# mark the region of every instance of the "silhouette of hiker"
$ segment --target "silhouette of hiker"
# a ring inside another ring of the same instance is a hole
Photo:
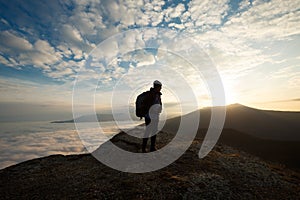
[[[143,139],[142,148],[142,152],[145,154],[146,150],[147,142],[150,135],[151,137],[151,142],[150,151],[156,151],[155,143],[156,141],[156,135],[158,131],[158,128],[159,116],[162,110],[162,104],[161,97],[162,93],[159,91],[161,91],[162,83],[157,80],[156,79],[153,83],[153,87],[151,87],[149,92],[147,92],[147,95],[145,99],[145,106],[147,113],[145,116],[146,131]]]

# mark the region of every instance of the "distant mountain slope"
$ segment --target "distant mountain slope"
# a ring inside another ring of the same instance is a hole
[[[226,107],[226,118],[224,126],[225,129],[233,129],[259,138],[275,140],[294,141],[300,141],[300,112],[269,111],[255,109],[239,104],[234,104]],[[208,128],[210,120],[211,114],[211,108],[206,108],[190,113],[184,116],[182,116],[191,120],[195,119],[196,112],[200,113],[200,117],[199,128],[202,129]],[[176,131],[180,122],[180,116],[166,121],[165,129],[169,131]]]
[[[258,156],[265,159],[278,162],[287,166],[300,169],[300,112],[293,112],[271,111],[260,110],[248,107],[238,104],[227,106],[227,113],[224,128],[220,137],[218,143],[225,144]],[[186,118],[190,121],[194,120],[196,112],[200,112],[200,119],[197,137],[203,140],[210,122],[211,112],[210,108],[205,108],[188,114],[182,117]],[[177,130],[180,123],[180,116],[172,119],[167,120],[163,129],[163,130],[175,133]]]
[[[83,115],[85,116],[81,116],[77,118],[76,117],[76,122],[93,122],[94,120],[94,116],[92,115]],[[99,114],[95,115],[97,116],[98,121],[113,121],[113,116],[110,114]],[[74,119],[70,119],[70,120],[54,121],[50,123],[74,123]]]
[[[235,104],[227,107],[227,113],[225,125],[225,128],[231,128],[260,138],[276,140],[296,140],[300,141],[300,112],[269,111],[255,109],[238,104]]]
[[[114,121],[114,116],[111,114],[96,114],[97,118],[99,122],[112,121]],[[78,122],[93,122],[94,120],[94,115],[84,115],[75,119],[77,123]],[[128,121],[132,119],[127,116],[127,115],[121,113],[119,114],[118,115],[118,120]],[[54,121],[50,123],[74,123],[74,119],[69,119],[71,120],[68,120]]]
[[[274,140],[257,138],[257,137],[231,129],[223,129],[221,136],[218,141],[219,144],[225,144],[240,150],[245,151],[254,155],[261,157],[261,158],[283,164],[291,168],[300,169],[300,141],[290,141]]]

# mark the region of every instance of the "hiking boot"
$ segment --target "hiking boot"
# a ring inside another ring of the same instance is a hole
[[[157,150],[155,146],[150,148],[150,152],[156,151]]]

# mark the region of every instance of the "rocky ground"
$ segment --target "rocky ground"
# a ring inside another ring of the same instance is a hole
[[[195,139],[190,148],[177,161],[166,167],[157,171],[139,174],[121,172],[110,168],[101,163],[89,154],[64,156],[60,155],[54,155],[25,162],[0,170],[0,199],[6,199],[300,199],[300,176],[299,172],[289,170],[283,166],[277,164],[266,162],[258,158],[224,145],[217,145],[205,159],[198,159],[198,153],[201,143],[201,139]],[[124,149],[136,152],[140,151],[140,139],[134,139],[123,133],[120,133],[110,140]],[[158,136],[157,147],[162,147],[172,138],[172,134],[161,132]]]

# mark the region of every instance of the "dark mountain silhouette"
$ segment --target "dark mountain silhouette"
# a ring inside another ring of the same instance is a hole
[[[227,115],[225,124],[225,128],[229,128],[233,129],[261,138],[275,140],[296,141],[294,140],[300,141],[300,112],[275,111],[261,110],[256,109],[248,107],[239,104],[235,104],[227,107]]]
[[[84,115],[74,119],[76,120],[72,119],[68,120],[56,121],[50,122],[53,123],[74,123],[75,120],[77,121],[75,122],[94,122],[94,115]],[[114,121],[114,116],[111,114],[96,114],[98,122]],[[131,119],[127,116],[121,113],[119,114],[118,115],[118,120],[122,120],[126,121]]]
[[[264,139],[278,140],[291,141],[300,141],[300,112],[275,111],[261,110],[252,108],[239,104],[234,104],[226,107],[226,118],[224,126],[224,129],[231,129],[236,130],[240,132],[249,134],[249,135]],[[195,119],[196,112],[201,114],[200,115],[199,129],[207,129],[210,121],[211,113],[211,108],[205,108],[182,116],[191,120]],[[178,117],[167,120],[165,130],[173,131],[177,131],[180,120],[181,117]]]
[[[264,139],[252,136],[248,134],[244,133],[231,129],[224,129],[218,142],[220,144],[225,144],[235,148],[252,154],[258,156],[263,159],[273,161],[287,166],[288,167],[300,170],[300,141],[290,141],[276,140]]]
[[[225,144],[268,160],[274,161],[288,166],[289,167],[300,169],[300,112],[272,111],[255,109],[239,104],[235,104],[227,106],[226,118],[223,130],[218,142],[222,144]],[[210,120],[211,114],[211,108],[205,108],[188,114],[182,117],[191,120],[195,119],[196,112],[200,113],[200,117],[199,128],[197,136],[199,138],[204,139]],[[180,116],[172,119],[167,120],[164,127],[164,130],[170,132],[176,132],[180,123]]]

